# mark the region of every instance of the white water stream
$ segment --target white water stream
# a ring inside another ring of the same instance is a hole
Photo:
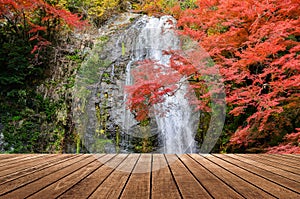
[[[185,96],[187,92],[187,83],[183,83],[173,96],[165,96],[165,102],[158,104],[153,107],[155,111],[163,112],[165,114],[154,114],[158,129],[157,130],[163,143],[163,146],[160,151],[162,153],[175,153],[179,154],[186,153],[193,153],[195,148],[195,142],[194,137],[197,126],[199,115],[194,113]],[[126,71],[126,85],[131,85],[134,81],[131,75],[132,65],[135,61],[139,61],[149,59],[156,61],[166,67],[169,67],[170,59],[170,55],[165,55],[162,51],[169,50],[178,50],[180,47],[180,42],[178,37],[175,33],[173,29],[176,23],[176,22],[172,17],[164,16],[160,18],[148,17],[144,17],[141,19],[145,24],[137,38],[136,43],[133,50],[132,59],[127,66]],[[125,130],[127,131],[138,122],[131,118],[134,117],[127,111],[125,111],[124,122]]]

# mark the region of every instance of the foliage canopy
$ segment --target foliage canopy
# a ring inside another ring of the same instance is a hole
[[[226,100],[230,109],[227,118],[225,133],[231,137],[227,148],[232,151],[244,151],[248,149],[260,151],[271,146],[277,146],[281,141],[289,142],[288,134],[299,132],[300,122],[300,92],[300,17],[300,2],[296,0],[283,1],[277,0],[247,0],[243,1],[233,0],[199,0],[187,7],[180,7],[180,1],[164,1],[174,6],[166,10],[166,6],[161,0],[147,2],[144,6],[150,13],[161,12],[167,12],[178,18],[178,25],[181,34],[187,35],[197,41],[209,54],[215,63],[214,67],[220,71],[226,87]],[[162,86],[153,90],[148,90],[152,96],[161,96]],[[299,151],[299,142],[289,143],[289,151]],[[133,97],[133,104],[137,105],[146,102]],[[203,93],[200,99],[205,101],[210,94]],[[183,62],[179,68],[191,68],[188,64]],[[184,75],[198,77],[196,71]],[[208,106],[199,106],[204,112]],[[201,88],[201,80],[195,85]],[[147,86],[148,82],[144,81],[141,85]],[[169,78],[177,78],[170,75]]]

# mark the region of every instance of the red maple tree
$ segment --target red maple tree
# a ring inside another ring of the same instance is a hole
[[[211,1],[199,0],[197,9],[187,10],[180,14],[179,24],[184,30],[182,32],[197,40],[202,47],[207,50],[216,63],[220,65],[220,71],[226,81],[227,97],[227,103],[233,107],[230,113],[235,116],[248,115],[245,122],[234,133],[231,138],[230,142],[237,147],[259,144],[264,144],[263,140],[267,140],[272,135],[280,133],[276,128],[271,129],[273,132],[264,130],[273,125],[274,118],[282,116],[287,109],[291,108],[299,110],[300,66],[300,61],[299,57],[300,47],[299,43],[300,29],[300,21],[299,17],[300,11],[300,2],[295,0],[282,1],[276,0],[251,0],[239,1],[233,0],[227,1],[217,0]],[[289,125],[293,128],[299,127],[299,120]],[[293,115],[296,119],[299,115]]]
[[[66,26],[73,28],[80,28],[87,23],[80,20],[80,18],[77,14],[73,14],[65,9],[55,4],[51,4],[46,1],[42,0],[0,0],[0,21],[7,24],[10,24],[12,31],[16,34],[21,35],[23,39],[27,39],[34,42],[35,44],[32,50],[32,53],[36,53],[47,45],[51,44],[50,40],[54,40],[51,37]]]
[[[299,132],[295,133],[287,134],[284,138],[285,142],[281,144],[278,146],[276,146],[268,148],[268,152],[267,153],[285,154],[299,154],[300,152],[300,147],[298,146],[300,142],[300,128],[296,128],[296,130]]]
[[[197,0],[196,8],[183,10],[174,7],[173,14],[178,17],[178,26],[181,34],[187,35],[199,43],[209,54],[215,63],[211,69],[220,71],[226,87],[226,98],[230,111],[228,117],[239,117],[243,116],[244,120],[233,132],[225,132],[231,135],[230,144],[232,148],[241,148],[254,147],[267,148],[270,140],[279,136],[279,142],[287,134],[294,132],[300,125],[299,116],[300,110],[300,20],[300,0],[247,0],[243,1],[233,0]],[[206,70],[201,70],[184,62],[171,62],[172,67],[181,74],[197,79],[199,80],[191,84],[195,89],[202,88],[201,94],[199,95],[198,106],[202,110],[208,107],[200,103],[207,100],[211,94],[203,84],[201,77]],[[157,84],[150,93],[155,97],[162,86]],[[141,101],[130,101],[137,106]],[[197,56],[190,56],[189,61],[197,58]],[[173,75],[167,77],[172,80]],[[139,85],[144,85],[142,80]],[[145,106],[139,109],[144,110]]]

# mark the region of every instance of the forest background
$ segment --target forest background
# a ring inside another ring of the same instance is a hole
[[[87,54],[86,49],[92,48],[98,31],[111,17],[124,12],[134,12],[159,17],[163,15],[171,15],[178,20],[178,33],[187,35],[199,43],[201,47],[207,51],[222,75],[226,91],[227,108],[225,126],[213,152],[243,152],[300,153],[300,6],[300,2],[296,0],[189,0],[185,1],[175,0],[130,0],[25,0],[0,0],[0,151],[8,153],[55,153],[68,152],[67,147],[70,143],[76,147],[81,142],[75,128],[72,113],[72,92],[76,74]],[[205,87],[194,87],[201,93],[199,108],[209,116],[209,93]],[[190,82],[201,82],[201,76],[194,70],[184,71],[192,78]],[[131,108],[137,107],[141,102],[136,102]]]

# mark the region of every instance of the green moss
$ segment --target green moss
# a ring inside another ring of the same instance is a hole
[[[76,138],[75,136],[76,148],[76,154],[79,154],[81,149],[81,140],[79,135],[77,134]]]
[[[102,36],[97,39],[102,42],[105,42],[109,40],[109,37],[106,35]]]
[[[14,153],[33,153],[54,152],[62,150],[62,143],[64,139],[66,121],[62,121],[58,118],[57,113],[59,110],[63,109],[63,102],[55,102],[46,97],[45,100],[42,96],[35,93],[27,92],[24,100],[25,104],[19,104],[19,108],[14,106],[12,110],[12,104],[7,104],[1,107],[8,110],[4,112],[11,114],[5,116],[0,113],[1,122],[4,126],[3,132],[5,144],[4,150]]]
[[[82,58],[79,54],[75,54],[73,55],[67,55],[66,58],[70,60],[75,62],[80,63],[82,62]]]

